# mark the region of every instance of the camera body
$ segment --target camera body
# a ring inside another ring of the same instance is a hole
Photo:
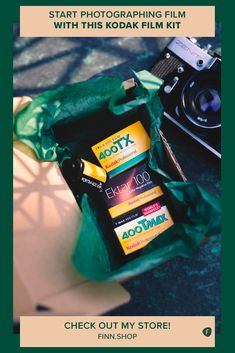
[[[219,56],[209,50],[200,48],[195,42],[195,40],[184,37],[175,37],[169,44],[160,55],[151,72],[165,81],[159,93],[165,111],[164,115],[176,125],[218,157],[221,158],[221,83],[221,60]]]

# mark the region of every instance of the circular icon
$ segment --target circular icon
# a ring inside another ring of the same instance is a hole
[[[204,328],[202,332],[206,337],[210,337],[212,333],[212,329],[209,327],[205,327],[207,328]]]

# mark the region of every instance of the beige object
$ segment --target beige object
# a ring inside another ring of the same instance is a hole
[[[71,262],[71,254],[79,228],[81,213],[69,188],[64,180],[56,163],[45,162],[41,163],[31,158],[14,147],[14,319],[26,314],[75,315],[96,315],[101,314],[122,304],[129,300],[129,295],[117,282],[92,282],[85,279],[76,271]],[[36,311],[37,306],[48,308],[49,311]]]
[[[215,37],[215,6],[180,6],[178,3],[177,6],[146,6],[89,6],[20,6],[20,37],[27,37],[118,37],[173,37],[177,36],[200,37]],[[140,15],[139,13],[135,16],[116,16],[122,13],[128,14],[129,11],[132,15],[136,11],[141,13],[145,12],[146,16]],[[148,15],[148,11],[157,15],[153,17]],[[67,16],[68,12],[73,12],[74,16]],[[87,15],[93,12],[93,16]],[[111,12],[115,16],[110,16]],[[58,17],[55,12],[58,12]]]
[[[20,347],[115,347],[131,347],[132,349],[142,347],[215,347],[215,316],[114,316],[96,317],[92,316],[82,317],[67,316],[59,317],[32,317],[23,316],[20,321],[21,328],[20,341]],[[209,331],[210,335],[202,334]]]

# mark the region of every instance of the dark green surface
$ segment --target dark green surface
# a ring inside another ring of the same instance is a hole
[[[232,264],[234,256],[233,220],[234,216],[233,200],[235,195],[233,185],[234,179],[233,166],[234,154],[233,150],[234,130],[234,119],[231,119],[233,110],[234,95],[233,90],[234,75],[233,70],[234,63],[233,36],[234,7],[232,3],[227,1],[204,1],[192,1],[190,4],[217,4],[216,18],[223,19],[223,81],[223,172],[223,196],[222,200],[223,206],[223,273],[222,279],[223,289],[223,326],[222,333],[216,336],[216,352],[229,352],[233,344],[233,331],[234,293]],[[11,37],[13,19],[17,21],[19,10],[17,6],[20,1],[8,1],[4,6],[4,11],[0,12],[2,28],[2,53],[0,57],[1,63],[0,67],[1,73],[0,88],[4,95],[0,108],[1,117],[5,119],[0,131],[1,137],[1,162],[3,166],[1,176],[1,213],[2,217],[1,232],[2,252],[0,257],[2,274],[1,302],[1,331],[2,345],[15,352],[19,350],[19,336],[12,334],[12,264],[10,257],[12,250],[12,220],[10,216],[12,212],[12,166],[10,161],[12,160],[11,123],[12,82],[11,77],[12,72],[11,51],[12,46]],[[66,4],[62,1],[21,1],[20,4]],[[181,352],[182,348],[158,348],[157,351],[170,352],[175,351]],[[200,351],[211,351],[211,349],[187,348],[183,351],[191,352]],[[103,348],[95,349],[78,349],[85,352],[103,351]],[[148,1],[148,4],[160,5],[166,2]],[[143,1],[125,2],[125,4],[143,4]],[[109,4],[119,4],[124,2],[120,0],[116,2],[111,0]],[[179,1],[169,1],[168,4],[174,4],[178,5]],[[70,0],[70,4],[77,4],[82,2]],[[172,278],[174,278],[174,266],[172,262]],[[140,352],[145,352],[144,348],[134,349]],[[60,351],[67,352],[68,348],[61,348]],[[180,4],[188,4],[188,1],[180,1]],[[44,349],[36,349],[43,352],[50,350]],[[107,349],[114,352],[119,349]],[[183,267],[179,264],[179,271]],[[104,3],[97,1],[99,5]],[[148,279],[153,280],[152,275]],[[202,254],[204,261],[206,257]],[[135,307],[138,309],[138,302]],[[33,348],[26,351],[33,351]],[[149,350],[156,351],[154,348]]]

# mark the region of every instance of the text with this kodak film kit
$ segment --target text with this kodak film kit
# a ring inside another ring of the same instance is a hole
[[[117,236],[123,250],[126,255],[130,254],[144,247],[155,238],[174,224],[171,216],[166,205],[162,189],[148,165],[146,160],[148,151],[150,147],[150,139],[146,131],[140,121],[137,122],[121,130],[92,147],[92,149],[103,168],[107,171],[109,178],[103,187],[102,193],[105,204],[112,221],[114,231]]]

